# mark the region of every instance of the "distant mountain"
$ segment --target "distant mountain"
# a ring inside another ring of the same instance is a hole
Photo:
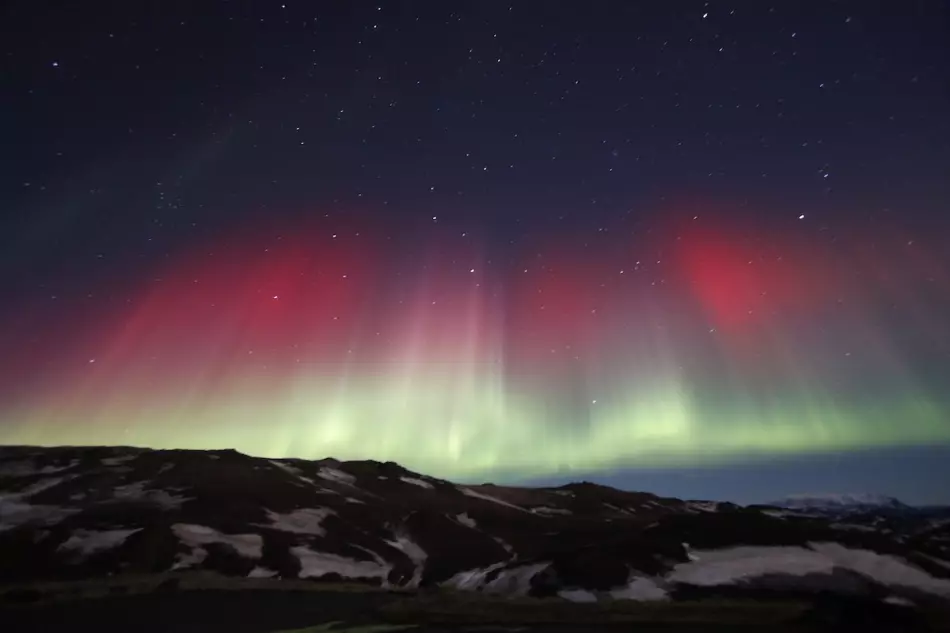
[[[202,569],[233,577],[351,581],[402,589],[446,587],[497,594],[549,596],[584,602],[608,599],[675,600],[697,597],[827,594],[861,595],[874,600],[950,600],[950,521],[915,518],[850,522],[766,506],[748,508],[713,502],[687,501],[585,483],[546,488],[458,484],[413,472],[392,462],[254,458],[234,451],[160,451],[123,447],[62,448],[0,447],[0,587],[24,582],[97,578],[117,574],[191,574]],[[821,496],[822,502],[839,506],[900,503],[882,497]]]
[[[775,506],[789,509],[819,511],[824,510],[837,512],[845,511],[892,510],[902,510],[911,508],[895,498],[881,494],[865,493],[852,493],[848,494],[828,493],[820,494],[803,494],[791,495],[769,504]]]

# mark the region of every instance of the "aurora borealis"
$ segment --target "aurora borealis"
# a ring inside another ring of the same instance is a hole
[[[9,90],[29,132],[8,130],[30,156],[12,167],[18,186],[4,192],[3,304],[0,313],[0,442],[11,444],[126,444],[165,448],[234,448],[254,455],[391,460],[436,476],[461,479],[522,478],[634,468],[716,467],[749,460],[950,444],[950,231],[946,218],[950,135],[933,59],[935,32],[907,17],[916,46],[878,43],[872,28],[883,18],[863,5],[803,10],[778,18],[748,5],[643,9],[631,43],[599,30],[629,10],[610,2],[581,19],[572,10],[489,3],[458,8],[354,3],[297,28],[313,10],[281,3],[238,16],[225,2],[203,17],[177,6],[140,35],[136,10],[82,17],[97,26],[81,37],[69,29],[70,10],[56,9],[39,46],[23,54]],[[30,25],[40,10],[21,3],[10,17]],[[416,37],[447,53],[430,59],[409,44]],[[323,28],[328,37],[314,48],[303,40]],[[216,33],[215,23],[239,23],[238,33]],[[860,42],[875,54],[858,53],[840,42]],[[443,20],[464,44],[445,41]],[[255,56],[239,47],[243,37],[257,43]],[[751,62],[774,50],[766,69]]]
[[[165,447],[213,448],[226,441],[242,451],[272,456],[343,456],[397,461],[449,476],[474,476],[508,468],[532,476],[563,468],[586,469],[615,464],[676,465],[741,457],[949,441],[947,394],[898,334],[888,330],[890,316],[932,343],[943,339],[932,301],[948,280],[934,277],[925,246],[879,235],[879,250],[903,259],[899,271],[860,267],[861,253],[796,244],[794,227],[778,235],[755,234],[717,218],[698,215],[644,240],[603,238],[596,254],[576,256],[550,243],[504,267],[479,256],[476,239],[433,229],[424,242],[439,245],[410,256],[364,230],[334,237],[316,227],[262,235],[259,227],[198,247],[157,271],[152,279],[78,330],[41,371],[49,377],[6,410],[5,440],[9,442],[124,443]],[[889,316],[875,303],[900,296],[902,309]],[[31,342],[17,350],[22,358],[45,346]],[[404,261],[401,270],[384,265]]]

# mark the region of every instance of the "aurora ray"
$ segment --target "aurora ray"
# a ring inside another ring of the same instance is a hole
[[[880,288],[853,286],[856,270],[837,268],[832,254],[797,244],[794,239],[758,234],[782,254],[771,262],[743,249],[743,231],[696,226],[676,231],[670,245],[658,239],[608,248],[599,256],[574,257],[554,242],[530,266],[514,259],[507,270],[445,235],[439,250],[408,257],[369,247],[371,236],[329,237],[314,229],[275,233],[265,249],[243,235],[195,249],[153,276],[148,288],[77,335],[70,350],[43,350],[62,373],[4,408],[4,443],[131,444],[156,447],[217,448],[223,443],[248,453],[270,456],[388,459],[446,477],[479,477],[503,469],[524,477],[613,466],[674,466],[735,461],[744,458],[950,441],[947,398],[913,359],[909,343],[870,309]],[[667,278],[638,253],[672,252]],[[919,321],[932,299],[921,293],[909,318]],[[382,264],[405,261],[398,271]],[[904,274],[917,274],[908,261]]]

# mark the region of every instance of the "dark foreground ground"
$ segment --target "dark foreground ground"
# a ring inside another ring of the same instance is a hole
[[[375,590],[358,587],[263,583],[234,587],[220,583],[200,584],[166,580],[132,586],[112,579],[106,584],[63,584],[0,589],[0,629],[7,633],[218,633],[383,633],[387,631],[488,633],[495,632],[593,633],[609,631],[666,632],[757,632],[782,633],[850,630],[855,632],[950,631],[950,619],[944,628],[941,615],[923,614],[907,608],[881,604],[801,601],[702,601],[682,603],[649,603],[575,604],[557,599],[507,599],[445,591],[412,593]]]

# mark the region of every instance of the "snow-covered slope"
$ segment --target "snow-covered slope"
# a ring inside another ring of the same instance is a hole
[[[353,581],[402,588],[445,586],[492,593],[549,596],[585,601],[604,599],[666,600],[712,592],[837,592],[904,599],[950,599],[950,521],[892,518],[853,524],[812,513],[666,498],[586,483],[550,488],[461,485],[415,473],[396,464],[367,461],[259,459],[231,451],[156,451],[133,448],[62,448],[0,447],[0,583],[79,578],[106,574],[209,570],[233,576]],[[831,497],[839,508],[880,498]]]
[[[877,509],[899,510],[909,507],[895,498],[881,494],[867,493],[820,493],[818,494],[801,494],[791,495],[770,504],[776,506],[790,509],[820,511],[824,510],[837,512],[844,511],[863,511]]]

